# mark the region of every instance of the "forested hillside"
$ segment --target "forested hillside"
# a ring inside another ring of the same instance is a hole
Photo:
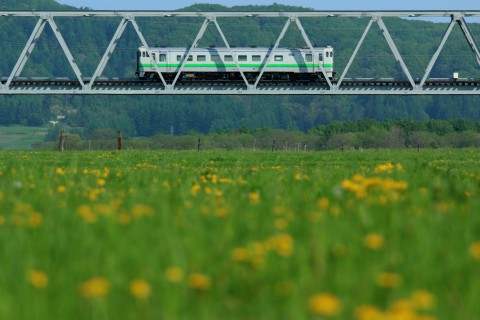
[[[98,128],[121,129],[127,136],[149,136],[159,133],[183,134],[189,131],[208,132],[239,127],[290,129],[306,131],[318,125],[338,121],[355,121],[366,117],[378,120],[408,118],[421,120],[429,119],[467,118],[473,120],[480,119],[480,99],[476,97],[328,97],[321,96],[225,97],[200,96],[190,97],[93,97],[73,96],[5,97],[0,98],[0,125],[24,124],[39,125],[60,116],[66,117],[61,123],[71,131],[86,136]],[[84,75],[91,77],[120,20],[89,17],[70,19],[57,18],[56,21]],[[385,22],[412,72],[414,77],[420,77],[446,29],[446,24],[423,21],[408,21],[400,19],[386,19]],[[334,46],[336,53],[335,66],[337,73],[341,73],[369,20],[324,18],[325,19],[303,19],[302,23],[314,44]],[[378,29],[375,25],[347,76],[352,77],[404,77]],[[257,18],[225,19],[218,19],[231,44],[239,46],[271,46],[285,23],[279,19]],[[202,23],[202,19],[181,19],[166,17],[161,19],[141,18],[137,19],[149,43],[161,46],[190,46]],[[47,27],[21,76],[32,77],[70,77],[74,76],[51,31]],[[432,77],[451,77],[453,72],[460,72],[461,77],[480,77],[480,71],[471,50],[457,25],[432,73]],[[2,77],[8,76],[35,24],[37,19],[0,17],[0,42],[4,49],[0,58],[0,73]],[[109,77],[134,78],[136,48],[141,44],[133,29],[129,26],[103,75]],[[59,4],[52,0],[0,0],[0,10],[73,10],[74,8]],[[219,5],[196,5],[182,10],[271,10],[278,11],[309,10],[304,8],[275,5],[226,8]],[[305,46],[298,30],[293,25],[281,45],[286,47]],[[220,37],[214,28],[209,28],[200,46],[223,45]],[[471,30],[479,39],[480,28],[479,24],[471,24]]]

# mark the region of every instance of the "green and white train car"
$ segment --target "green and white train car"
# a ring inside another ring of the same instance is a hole
[[[227,81],[242,80],[234,59],[236,58],[241,69],[249,81],[255,80],[263,67],[272,48],[232,48],[232,52],[226,48],[195,48],[190,54],[182,71],[180,81]],[[334,77],[334,54],[333,47],[324,47],[314,48],[314,54],[310,49],[288,48],[281,48],[277,49],[267,65],[261,81],[316,81],[323,76],[319,63],[321,63],[328,78]],[[145,47],[139,47],[137,55],[137,76],[141,79],[158,79],[158,75],[155,70],[152,57],[166,81],[173,79],[181,66],[182,59],[189,51],[185,48],[151,48],[152,58]]]

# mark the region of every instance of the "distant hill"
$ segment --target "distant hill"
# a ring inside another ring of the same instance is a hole
[[[380,120],[402,118],[425,119],[468,118],[472,120],[480,118],[480,97],[369,97],[279,96],[265,97],[215,97],[207,96],[185,97],[119,97],[39,96],[35,97],[0,97],[0,125],[47,123],[59,114],[66,117],[62,124],[71,131],[87,136],[96,129],[105,128],[120,129],[131,136],[149,136],[159,132],[181,134],[191,130],[201,132],[244,127],[266,127],[307,131],[315,126],[336,120],[343,121],[371,118]],[[118,19],[91,18],[55,19],[84,75],[91,76],[119,23]],[[446,24],[423,21],[409,21],[395,18],[384,20],[415,78],[420,77],[446,29]],[[305,19],[301,20],[313,43],[320,46],[333,45],[336,53],[335,67],[338,72],[344,68],[368,22],[366,19],[346,18]],[[386,77],[405,78],[402,72],[375,24],[349,73],[349,77]],[[231,44],[239,46],[269,46],[274,43],[284,24],[280,18],[219,18],[218,20]],[[177,18],[137,18],[147,39],[152,45],[187,46],[191,44],[202,22],[200,18],[181,19]],[[21,76],[74,76],[55,38],[47,26]],[[460,72],[461,77],[480,77],[480,70],[470,49],[459,28],[455,27],[452,35],[432,72],[432,77],[450,77],[453,72]],[[5,49],[0,57],[0,74],[5,77],[9,75],[35,24],[35,19],[0,17],[0,41]],[[104,74],[110,77],[134,77],[136,48],[141,44],[130,26],[120,41]],[[79,9],[48,0],[0,0],[0,10],[74,10]],[[276,4],[269,6],[237,6],[232,8],[210,4],[199,4],[181,9],[188,11],[303,11],[312,9],[300,7],[289,7]],[[306,45],[296,27],[292,25],[281,44],[285,47],[296,47]],[[208,28],[200,46],[224,45],[215,28]],[[479,40],[480,26],[472,23],[471,30]]]

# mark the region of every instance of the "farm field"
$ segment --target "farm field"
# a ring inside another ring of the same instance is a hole
[[[391,150],[352,152],[242,152],[238,151],[172,152],[0,152],[0,319],[312,319],[399,320],[480,319],[480,155],[477,149],[447,150]]]
[[[48,129],[47,127],[37,127],[15,126],[0,126],[0,150],[30,150],[33,143],[43,141],[47,133]]]

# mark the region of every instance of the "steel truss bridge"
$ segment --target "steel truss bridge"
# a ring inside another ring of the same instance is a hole
[[[475,56],[480,68],[480,53],[479,48],[465,18],[480,17],[480,11],[333,11],[291,12],[216,12],[116,11],[82,11],[64,12],[6,11],[0,13],[0,17],[36,17],[38,20],[10,75],[1,78],[0,87],[0,94],[9,95],[43,94],[128,95],[173,95],[178,94],[203,95],[207,94],[216,95],[222,94],[267,95],[291,94],[302,95],[463,95],[480,95],[480,79],[433,79],[429,76],[455,25],[459,25]],[[301,22],[302,18],[323,18],[321,17],[338,18],[354,17],[370,19],[347,64],[339,78],[329,79],[321,66],[321,72],[325,78],[314,85],[291,84],[265,84],[260,80],[290,26],[296,24],[309,49],[313,51],[313,46]],[[156,67],[160,82],[142,81],[135,79],[106,79],[101,76],[128,24],[132,25],[142,45],[152,51],[135,19],[144,17],[155,18],[173,17],[178,18],[203,18],[204,22],[185,56],[182,60],[172,83],[167,83],[160,70]],[[241,17],[256,17],[277,18],[286,22],[255,82],[251,83],[247,80],[219,23],[218,18],[238,18]],[[422,77],[418,79],[414,79],[383,20],[390,17],[411,18],[424,18],[447,17],[451,20]],[[85,78],[54,20],[58,17],[68,18],[85,17],[101,17],[121,20],[118,27],[93,75]],[[223,83],[185,84],[178,81],[188,57],[193,49],[197,47],[210,24],[217,29],[226,47],[230,51],[243,82],[233,84]],[[405,77],[404,79],[350,79],[346,76],[373,24],[377,24],[394,57],[400,65]],[[20,77],[22,71],[44,30],[48,24],[51,28],[77,78],[73,79],[46,79],[32,78],[28,79]]]

